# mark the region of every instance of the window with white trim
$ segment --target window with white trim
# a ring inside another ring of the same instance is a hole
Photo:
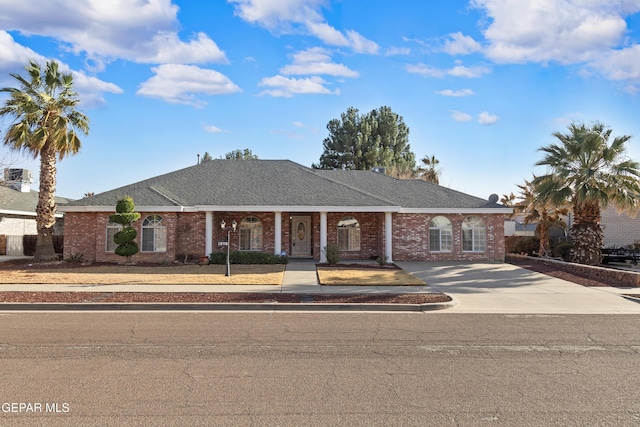
[[[338,240],[338,249],[341,251],[356,251],[360,250],[360,239],[361,241],[360,225],[358,221],[352,217],[348,216],[341,219],[338,224],[338,232],[337,236]]]
[[[430,252],[451,252],[452,248],[453,240],[452,225],[449,219],[443,216],[435,216],[429,223],[429,248]]]
[[[108,221],[106,227],[106,231],[105,252],[114,252],[117,246],[117,245],[114,241],[114,235],[118,232],[122,230],[122,225],[114,222]]]
[[[261,251],[263,246],[262,242],[263,232],[261,221],[255,217],[248,217],[243,219],[239,227],[239,238],[240,242],[239,249],[241,251]]]
[[[462,223],[462,250],[465,252],[484,252],[486,249],[486,230],[484,221],[480,217],[474,216],[468,216]]]
[[[159,215],[150,215],[145,218],[142,225],[142,231],[141,248],[142,252],[166,252],[166,240],[167,242],[166,227],[163,218]]]

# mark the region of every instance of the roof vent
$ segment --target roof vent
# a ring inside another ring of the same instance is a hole
[[[5,168],[4,173],[4,178],[5,182],[9,187],[22,192],[30,192],[30,185],[33,181],[33,176],[32,171],[24,169]]]
[[[386,168],[384,167],[373,167],[372,170],[373,172],[378,173],[385,175],[386,175]]]
[[[491,194],[488,199],[489,202],[492,203],[498,203],[499,199],[499,196],[496,194]]]

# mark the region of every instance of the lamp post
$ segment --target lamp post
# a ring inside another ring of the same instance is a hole
[[[226,227],[226,224],[224,220],[222,220],[220,225],[222,230],[227,232],[227,248],[226,269],[225,276],[229,276],[231,275],[230,270],[230,234],[231,232],[235,232],[237,227],[237,223],[234,219],[232,222],[231,227]]]

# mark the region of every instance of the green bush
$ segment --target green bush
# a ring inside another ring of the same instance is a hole
[[[328,264],[333,265],[334,265],[338,264],[341,260],[340,252],[337,245],[332,243],[330,243],[322,250],[325,254],[326,258]]]
[[[113,241],[118,245],[124,244],[133,241],[137,236],[137,232],[134,228],[130,227],[124,227],[122,230],[114,234]]]
[[[570,243],[561,243],[556,246],[553,250],[553,256],[556,257],[560,257],[564,260],[568,260],[569,258],[570,253],[573,247],[574,246]]]
[[[287,255],[277,255],[263,252],[243,251],[234,251],[229,254],[230,264],[286,264],[290,261]],[[215,252],[210,254],[209,259],[209,264],[226,264],[227,252]]]
[[[130,196],[126,196],[117,201],[116,208],[116,212],[121,213],[130,213],[134,212],[135,206],[133,200]],[[129,221],[132,222],[134,221]]]
[[[518,254],[525,253],[530,256],[534,255],[538,251],[539,247],[539,239],[536,237],[529,237],[525,239],[520,241],[514,244],[513,252]]]
[[[134,242],[129,242],[122,244],[118,245],[115,249],[115,253],[120,256],[126,257],[128,258],[138,253],[139,249],[138,245]]]

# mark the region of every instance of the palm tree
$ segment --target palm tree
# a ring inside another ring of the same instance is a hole
[[[9,117],[14,121],[7,129],[3,138],[4,144],[17,151],[24,151],[36,157],[40,156],[40,179],[38,203],[36,210],[36,219],[38,236],[34,260],[38,261],[56,258],[52,237],[56,208],[54,198],[56,183],[56,168],[57,158],[61,160],[68,155],[76,154],[80,150],[81,142],[76,132],[79,131],[86,135],[89,130],[89,119],[75,108],[79,102],[77,93],[73,91],[73,80],[71,74],[64,74],[59,71],[57,61],[48,61],[43,70],[37,62],[31,61],[25,68],[27,76],[9,74],[19,82],[18,88],[7,87],[0,90],[10,95],[0,110],[0,117]]]
[[[550,203],[537,197],[537,190],[533,184],[537,178],[534,176],[532,181],[525,180],[525,185],[517,185],[520,190],[520,198],[526,214],[523,219],[525,223],[537,223],[535,232],[539,240],[538,256],[542,257],[548,257],[551,253],[549,230],[553,226],[567,227],[564,218],[568,213],[568,209],[564,207],[558,207]]]
[[[439,177],[441,172],[437,166],[439,164],[439,160],[433,155],[430,157],[426,156],[421,159],[423,166],[419,166],[417,170],[420,176],[420,179],[436,184],[439,184]]]
[[[545,155],[536,165],[547,166],[548,174],[535,178],[533,184],[537,190],[537,200],[559,206],[571,205],[574,219],[571,228],[571,237],[573,245],[571,260],[583,264],[596,265],[601,262],[602,256],[603,233],[600,226],[601,210],[611,203],[620,210],[631,212],[637,211],[640,192],[640,164],[628,158],[625,154],[625,143],[632,137],[626,136],[615,137],[609,144],[612,130],[597,122],[588,128],[585,124],[572,123],[569,127],[569,132],[565,134],[557,132],[552,135],[560,142],[540,149]]]

